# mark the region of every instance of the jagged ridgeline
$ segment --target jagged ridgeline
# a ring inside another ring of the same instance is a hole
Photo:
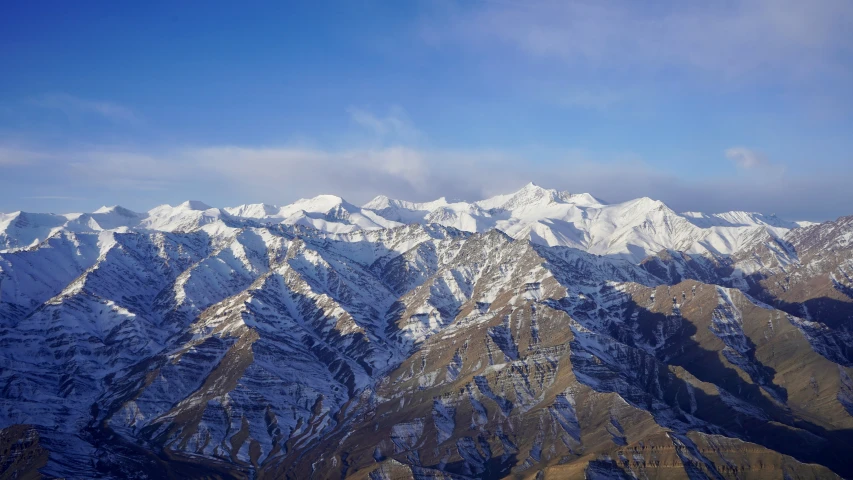
[[[117,206],[86,214],[1,214],[0,232],[0,478],[149,478],[428,479],[503,478],[796,479],[853,478],[853,216],[821,224],[796,223],[754,213],[680,214],[649,198],[609,205],[591,196],[527,186],[518,192],[473,203],[440,201],[413,203],[378,197],[361,208],[329,195],[284,206],[255,205],[218,209],[196,202],[158,207],[142,215]]]

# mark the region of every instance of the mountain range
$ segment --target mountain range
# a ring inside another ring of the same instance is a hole
[[[389,479],[836,478],[853,478],[853,473],[853,297],[853,216],[814,225],[751,212],[679,213],[648,197],[611,205],[588,194],[571,194],[530,184],[516,192],[475,202],[440,200],[416,203],[379,196],[361,207],[327,194],[282,206],[253,204],[216,209],[196,200],[139,213],[115,205],[84,214],[0,213],[0,478],[317,478]]]

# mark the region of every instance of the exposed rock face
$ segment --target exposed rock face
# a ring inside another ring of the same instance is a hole
[[[177,226],[172,232],[146,229],[60,229],[33,246],[0,252],[0,477],[7,478],[67,477],[72,478],[334,478],[379,479],[532,478],[832,478],[853,476],[853,263],[853,222],[849,218],[798,229],[772,219],[733,252],[679,250],[677,242],[637,263],[620,253],[605,255],[490,229],[476,234],[437,224],[413,224],[335,234],[298,223],[269,225],[235,217],[260,218],[289,207],[250,206],[225,212],[193,202],[150,216]],[[531,189],[478,206],[484,212],[571,201],[585,208],[601,208],[598,200]],[[426,207],[384,199],[359,209],[331,196],[325,222],[382,210],[403,217]],[[741,216],[689,215],[670,225],[674,232],[746,221]],[[100,222],[141,221],[131,212],[104,208]],[[6,238],[7,244],[27,244],[27,239]]]

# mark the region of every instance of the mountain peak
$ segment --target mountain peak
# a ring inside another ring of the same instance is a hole
[[[363,205],[362,208],[368,209],[379,210],[390,207],[392,200],[388,196],[379,194],[371,200]]]
[[[282,208],[280,212],[286,217],[301,212],[326,213],[336,208],[341,207],[346,209],[350,209],[350,204],[340,197],[335,195],[322,194],[311,198],[302,198],[293,203]],[[357,209],[357,207],[352,207],[352,209]]]
[[[233,207],[228,207],[224,208],[225,212],[233,216],[251,218],[261,218],[273,216],[279,213],[280,207],[264,203],[256,203],[254,204],[246,204]]]
[[[110,214],[114,213],[122,216],[129,217],[136,217],[140,215],[138,213],[118,205],[112,206],[103,206],[91,213],[96,214]]]
[[[545,204],[561,200],[569,194],[550,189],[546,189],[531,182],[530,182],[516,192],[509,195],[508,200],[501,205],[500,208],[508,210],[536,205]]]
[[[547,189],[533,182],[529,182],[516,192],[516,194],[524,192],[555,192],[556,190],[551,189]]]
[[[588,193],[584,193],[570,194],[567,192],[560,192],[565,195],[565,200],[571,203],[582,206],[603,206],[607,205],[607,203],[592,195]]]
[[[199,210],[201,211],[211,209],[212,207],[208,205],[203,202],[196,200],[188,200],[178,205],[177,209],[178,208],[193,210]]]
[[[156,459],[163,451],[192,460],[195,476],[222,477],[252,464],[273,476],[336,478],[354,471],[363,478],[452,477],[460,470],[472,478],[492,478],[499,472],[542,471],[550,477],[611,475],[622,479],[646,467],[650,476],[680,477],[740,467],[739,449],[763,461],[768,478],[842,478],[810,466],[821,460],[851,479],[853,470],[843,459],[850,449],[843,432],[814,427],[807,432],[822,448],[802,450],[802,424],[849,425],[853,393],[849,387],[849,308],[810,308],[821,319],[800,318],[771,306],[786,305],[810,318],[807,308],[832,290],[834,303],[853,297],[845,270],[853,248],[853,218],[790,233],[759,228],[697,228],[648,197],[613,205],[582,205],[593,198],[533,186],[494,199],[495,209],[463,202],[429,208],[446,200],[397,206],[381,211],[359,210],[336,196],[322,195],[287,206],[265,221],[249,221],[197,202],[158,207],[146,218],[124,218],[111,206],[92,216],[25,214],[20,223],[0,214],[0,266],[3,288],[0,309],[0,364],[3,441],[26,458],[39,455],[44,461],[12,463],[11,472],[67,478],[181,476],[188,466]],[[691,350],[708,352],[742,369],[734,389],[727,365],[697,361]],[[657,470],[656,452],[620,446],[653,444],[668,448],[674,461]],[[735,288],[752,289],[751,278],[765,278],[766,304]],[[765,220],[745,211],[712,217],[733,224]],[[349,431],[325,427],[318,415],[332,416]],[[795,395],[812,378],[830,386]],[[265,216],[270,206],[254,204],[235,207]],[[628,449],[632,463],[604,461]],[[682,312],[700,336],[684,335]],[[501,432],[497,445],[475,431]],[[651,363],[654,382],[635,374]],[[784,449],[784,457],[744,438]],[[765,371],[787,371],[766,383]],[[690,430],[684,425],[700,425],[713,436]],[[642,401],[624,404],[624,391]],[[79,436],[79,425],[89,425],[91,435]],[[109,435],[121,435],[121,442],[100,442]],[[660,376],[678,367],[685,375]],[[498,209],[517,200],[518,209]],[[705,387],[721,393],[702,397]]]
[[[306,203],[317,206],[320,210],[325,209],[327,210],[342,205],[349,205],[342,197],[336,195],[326,194],[321,194],[309,199],[304,200]]]

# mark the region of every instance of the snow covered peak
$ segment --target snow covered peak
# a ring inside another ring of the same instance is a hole
[[[405,210],[430,212],[438,208],[447,206],[454,202],[449,202],[446,197],[443,196],[435,200],[427,202],[413,202],[402,200],[392,199],[384,195],[379,195],[369,202],[365,204],[362,208],[380,211],[390,209],[401,209]],[[465,203],[463,202],[455,202],[456,203]]]
[[[526,238],[535,243],[574,247],[596,254],[620,256],[637,262],[663,249],[729,255],[741,248],[748,238],[759,238],[764,230],[777,237],[801,225],[770,215],[737,211],[714,214],[691,212],[678,214],[661,201],[644,197],[616,204],[608,204],[587,193],[574,194],[564,191],[544,188],[531,182],[514,192],[474,202],[450,201],[444,197],[428,202],[415,202],[393,199],[381,194],[359,208],[336,195],[322,195],[301,199],[282,207],[261,203],[218,209],[199,201],[187,201],[177,206],[161,205],[141,215],[118,206],[101,208],[90,214],[0,214],[0,248],[18,248],[42,241],[57,231],[87,232],[124,229],[187,232],[203,228],[215,235],[227,235],[244,225],[273,224],[300,225],[335,234],[397,227],[406,224],[439,225],[469,232],[485,232],[496,229],[516,238]]]
[[[699,212],[685,212],[681,214],[695,225],[703,228],[707,228],[717,226],[736,227],[753,226],[766,226],[790,229],[799,227],[798,223],[781,219],[774,214],[767,215],[755,212],[735,211],[712,214],[707,214]]]
[[[374,198],[368,202],[363,205],[362,204],[362,208],[376,210],[380,210],[391,207],[394,201],[385,195],[379,195]]]
[[[222,209],[232,216],[244,218],[262,219],[264,218],[278,215],[280,208],[279,206],[260,203],[255,204],[246,204],[233,207],[227,207]]]
[[[518,194],[524,192],[548,192],[549,190],[531,181],[526,184],[514,194]]]
[[[113,206],[103,206],[91,214],[103,216],[106,215],[116,215],[124,217],[139,217],[141,214],[118,205]]]
[[[545,205],[551,203],[569,203],[585,206],[601,206],[606,204],[588,193],[574,194],[554,189],[547,189],[530,182],[517,191],[509,194],[498,195],[471,203],[463,201],[449,200],[443,196],[435,200],[427,202],[414,202],[389,198],[385,195],[380,195],[365,204],[362,208],[376,211],[383,215],[391,215],[397,217],[406,217],[415,212],[421,217],[428,214],[443,215],[436,210],[441,210],[447,214],[462,213],[475,213],[487,210],[499,209],[508,211],[528,207]]]
[[[130,210],[120,206],[115,206],[109,207],[105,206],[100,208],[91,214],[83,214],[69,222],[84,225],[95,231],[111,230],[136,227],[145,215]]]
[[[607,205],[607,203],[588,193],[580,193],[576,194],[571,194],[564,200],[570,203],[581,206],[596,207],[601,207]]]
[[[0,214],[0,250],[14,248],[20,248],[34,245],[45,239],[60,229],[68,222],[68,218],[62,215],[44,213],[31,213],[18,211],[8,214]]]
[[[358,230],[366,230],[386,228],[400,226],[399,222],[384,217],[372,210],[360,208],[335,195],[319,195],[312,198],[302,199],[281,208],[278,213],[281,223],[303,225],[309,226],[325,232],[336,233],[346,233]]]
[[[559,195],[556,190],[549,190],[538,186],[531,182],[526,185],[521,189],[511,196],[509,200],[499,207],[508,210],[526,207],[538,204],[551,202],[557,199]]]
[[[177,208],[192,210],[203,211],[211,209],[212,207],[200,201],[194,200],[187,200],[179,205]]]
[[[541,206],[553,203],[567,203],[571,201],[574,196],[568,192],[554,189],[547,189],[530,182],[516,192],[509,194],[499,195],[483,200],[476,202],[476,205],[484,209],[492,209],[513,210],[536,206]],[[577,200],[582,203],[597,204],[601,204],[590,195],[584,194],[586,196],[577,196]]]
[[[293,203],[282,207],[279,214],[284,217],[288,217],[301,211],[311,213],[326,213],[338,207],[343,207],[349,209],[346,207],[358,208],[353,206],[340,197],[333,195],[319,195],[312,198],[300,199]]]
[[[147,215],[139,224],[139,228],[158,231],[185,232],[194,230],[211,223],[218,221],[222,215],[227,213],[199,201],[189,200],[175,207],[168,205],[161,205],[149,211]]]

